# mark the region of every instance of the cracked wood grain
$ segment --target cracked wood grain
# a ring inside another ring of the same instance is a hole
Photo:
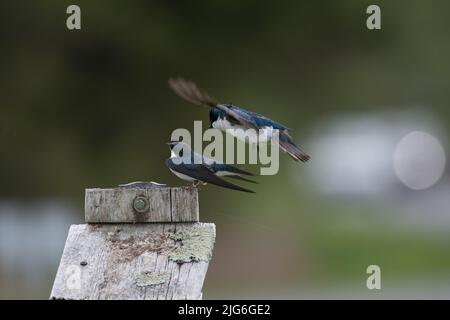
[[[88,223],[137,223],[170,222],[199,222],[199,216],[198,191],[196,188],[184,187],[166,187],[162,186],[144,189],[142,188],[120,188],[103,189],[95,188],[85,190],[85,221]],[[138,212],[133,206],[134,200],[138,197],[143,197],[147,202],[148,206],[145,212]]]
[[[180,263],[170,260],[168,254],[174,250],[185,241],[195,241],[192,237],[205,234],[211,234],[210,238],[202,238],[201,241],[212,241],[209,251],[215,239],[215,225],[208,223],[158,223],[156,224],[87,224],[71,226],[51,294],[51,298],[58,299],[140,299],[156,300],[161,299],[200,299],[202,295],[202,288],[209,262],[204,260]],[[191,238],[179,240],[172,236],[177,233],[184,234],[190,234]],[[201,257],[206,256],[202,252]]]

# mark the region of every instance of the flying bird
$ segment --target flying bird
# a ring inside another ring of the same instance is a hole
[[[253,174],[224,163],[205,157],[195,152],[186,144],[182,142],[170,142],[168,144],[171,151],[171,157],[164,162],[171,172],[181,179],[187,181],[192,182],[192,186],[196,186],[200,183],[205,185],[208,183],[235,190],[245,192],[253,193],[255,192],[231,183],[221,178],[224,176],[238,179],[249,182],[256,183],[255,181],[242,177],[241,175],[252,176]]]
[[[305,153],[302,149],[295,144],[290,134],[289,128],[275,121],[256,113],[244,109],[237,105],[221,103],[191,81],[180,78],[175,79],[169,79],[168,83],[170,88],[180,97],[189,102],[198,105],[203,105],[211,108],[209,115],[211,127],[224,131],[228,129],[243,129],[230,131],[236,138],[243,140],[251,144],[262,143],[267,142],[272,139],[274,129],[279,130],[279,136],[278,143],[281,149],[295,160],[305,162],[309,160],[310,156]],[[248,134],[242,137],[243,130],[252,129],[257,130],[255,135]]]

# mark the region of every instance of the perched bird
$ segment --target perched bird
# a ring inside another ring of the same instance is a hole
[[[170,142],[168,144],[171,151],[171,156],[165,163],[169,170],[182,180],[192,182],[192,186],[196,186],[200,183],[205,185],[208,183],[227,188],[239,191],[253,193],[255,192],[238,186],[220,178],[221,176],[225,176],[238,179],[249,182],[255,183],[255,181],[241,177],[243,175],[252,176],[252,173],[242,170],[227,164],[225,164],[203,156],[193,151],[188,145],[181,142]]]
[[[283,125],[275,121],[256,113],[248,111],[236,105],[230,104],[223,104],[214,99],[205,91],[197,87],[197,85],[191,81],[181,78],[169,79],[169,86],[177,95],[191,103],[210,107],[210,126],[224,131],[228,129],[243,129],[236,131],[229,132],[237,138],[252,144],[267,142],[272,139],[273,131],[275,129],[279,130],[279,136],[278,143],[281,149],[288,154],[295,160],[305,162],[311,159],[302,149],[295,144],[289,133],[290,129]],[[255,129],[256,133],[253,135],[242,136],[242,130]]]

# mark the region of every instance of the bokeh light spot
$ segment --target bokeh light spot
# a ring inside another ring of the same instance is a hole
[[[404,136],[395,147],[393,162],[395,172],[399,180],[410,189],[417,190],[421,190],[426,189],[434,185],[442,176],[444,172],[446,163],[446,157],[444,149],[438,139],[428,133],[419,131],[413,131]]]

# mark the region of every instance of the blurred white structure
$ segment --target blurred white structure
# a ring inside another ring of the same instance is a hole
[[[378,113],[350,114],[327,118],[315,128],[311,140],[305,145],[312,158],[305,170],[298,170],[298,164],[291,165],[293,179],[303,191],[305,186],[322,200],[346,212],[353,207],[356,213],[366,211],[360,207],[362,200],[366,208],[371,208],[370,212],[388,215],[390,223],[397,221],[403,224],[414,225],[422,231],[426,224],[434,230],[440,229],[447,233],[450,222],[450,214],[448,209],[450,205],[450,176],[446,167],[446,160],[447,133],[441,125],[439,120],[428,113],[415,110],[403,110]],[[398,219],[393,219],[393,212]],[[309,179],[305,180],[305,173]]]
[[[310,144],[309,151],[312,157],[308,171],[310,179],[319,192],[330,195],[367,196],[391,196],[393,192],[405,192],[400,182],[411,188],[417,190],[429,187],[436,183],[444,173],[446,158],[442,146],[445,136],[437,120],[430,115],[422,112],[412,111],[398,112],[372,113],[357,115],[353,114],[327,119],[317,127],[313,140]]]
[[[63,248],[69,226],[77,221],[76,211],[69,205],[63,202],[47,200],[39,201],[32,203],[23,203],[11,200],[2,200],[0,204],[0,296],[4,298],[38,298],[47,299],[50,293],[51,286]]]
[[[321,128],[321,134],[313,141],[311,150],[312,158],[309,171],[312,181],[321,192],[329,194],[374,194],[382,192],[388,186],[392,185],[392,173],[390,169],[390,163],[392,152],[393,138],[390,132],[384,128],[385,124],[370,118],[362,118],[360,119],[343,119],[331,122]]]

